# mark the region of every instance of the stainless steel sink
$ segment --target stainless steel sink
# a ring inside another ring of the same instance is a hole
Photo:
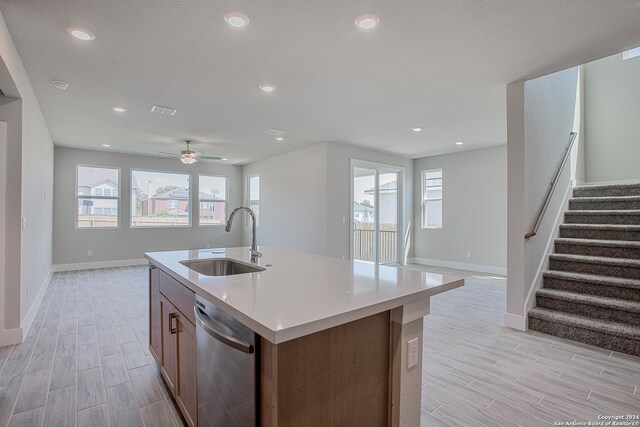
[[[184,265],[188,268],[204,275],[211,276],[224,276],[241,274],[264,271],[265,268],[255,265],[250,264],[227,258],[216,258],[214,259],[204,259],[180,261],[180,263]]]

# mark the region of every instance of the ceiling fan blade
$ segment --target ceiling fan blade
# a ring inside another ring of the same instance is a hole
[[[197,157],[203,159],[219,160],[223,159],[222,158],[218,156],[202,155],[201,155]]]
[[[179,157],[180,155],[175,153],[161,152],[157,152],[160,154],[168,155],[174,157]]]

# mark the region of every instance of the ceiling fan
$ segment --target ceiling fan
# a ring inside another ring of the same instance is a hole
[[[223,158],[216,156],[212,156],[199,152],[195,152],[189,149],[192,142],[192,140],[185,140],[186,145],[186,149],[181,151],[179,154],[174,153],[162,152],[158,152],[161,154],[168,155],[174,158],[178,158],[182,163],[188,165],[196,163],[200,159],[220,160]]]

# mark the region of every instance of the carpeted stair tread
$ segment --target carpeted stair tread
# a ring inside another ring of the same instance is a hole
[[[631,184],[602,185],[586,185],[574,187],[574,197],[580,197],[595,194],[625,195],[640,194],[640,183],[635,183]]]
[[[598,197],[594,196],[584,197],[574,197],[570,199],[570,201],[589,202],[607,202],[630,201],[640,201],[640,195],[633,195],[631,196],[608,196]]]
[[[554,271],[550,270],[543,273],[543,276],[556,279],[577,282],[582,282],[606,286],[611,286],[628,288],[640,290],[640,279],[633,279],[607,276],[561,271]]]
[[[568,214],[574,216],[591,216],[614,215],[622,215],[629,216],[640,215],[640,210],[628,209],[630,210],[619,209],[617,210],[572,210],[565,212]]]
[[[537,291],[536,296],[537,296],[561,300],[572,303],[586,305],[602,307],[608,309],[640,314],[640,303],[638,302],[627,301],[622,299],[604,297],[552,289],[544,289],[544,288]]]
[[[632,241],[610,240],[589,239],[569,238],[557,238],[554,243],[563,244],[567,244],[583,246],[591,246],[612,247],[634,249],[640,249],[640,241]]]
[[[554,253],[549,256],[549,260],[553,260],[593,264],[626,267],[631,268],[640,268],[640,260],[621,258],[600,257],[568,254],[558,254]]]
[[[640,225],[616,224],[561,224],[560,227],[562,229],[569,229],[590,230],[594,230],[596,231],[601,230],[624,231],[640,231]]]
[[[569,314],[553,310],[535,307],[529,311],[529,317],[558,324],[562,324],[568,326],[593,331],[604,334],[627,338],[640,341],[640,327],[628,325],[623,323],[597,319],[574,314]]]

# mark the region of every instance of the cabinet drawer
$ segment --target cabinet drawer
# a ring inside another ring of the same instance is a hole
[[[194,324],[195,324],[194,310],[195,300],[195,293],[179,282],[171,277],[163,271],[160,271],[160,291],[182,314]]]

